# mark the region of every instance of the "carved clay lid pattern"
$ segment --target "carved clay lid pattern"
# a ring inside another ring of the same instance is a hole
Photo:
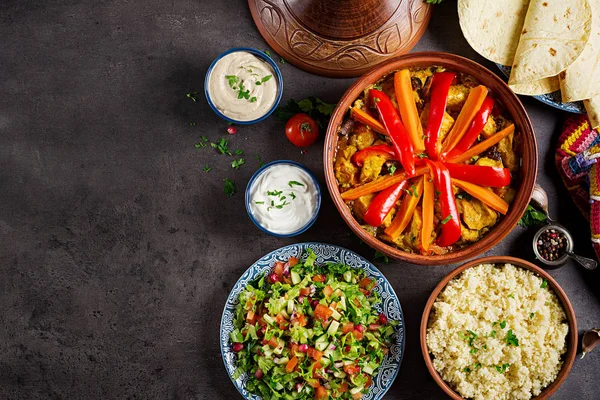
[[[249,0],[250,9],[254,20],[262,36],[277,53],[287,61],[308,72],[331,77],[351,77],[361,75],[375,65],[388,59],[409,52],[423,34],[429,22],[431,14],[430,6],[420,0]]]

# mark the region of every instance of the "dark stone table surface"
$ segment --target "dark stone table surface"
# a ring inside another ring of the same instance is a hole
[[[372,260],[374,251],[354,242],[326,192],[319,220],[308,232],[296,238],[279,239],[262,234],[245,215],[243,189],[258,165],[257,154],[265,161],[287,158],[307,164],[324,184],[321,140],[303,155],[284,138],[283,123],[271,118],[257,125],[239,128],[237,135],[228,137],[232,147],[245,150],[246,164],[234,172],[227,157],[193,146],[203,134],[213,141],[226,136],[227,125],[212,112],[202,95],[195,104],[184,95],[191,90],[201,91],[207,66],[220,52],[237,45],[268,49],[255,27],[245,0],[212,1],[206,0],[3,0],[0,4],[0,316],[0,399],[239,399],[222,365],[218,339],[220,318],[226,296],[243,271],[262,255],[286,244],[302,241],[324,241],[348,247]],[[445,397],[425,368],[419,346],[418,329],[422,310],[433,287],[453,266],[424,267],[394,261],[388,265],[377,264],[395,287],[404,309],[407,329],[406,351],[400,373],[386,398],[394,399],[429,399]],[[549,192],[551,213],[574,232],[580,253],[591,255],[586,223],[568,196],[553,165],[553,151],[564,114],[529,98],[522,98],[536,129],[540,154],[539,183]],[[576,312],[580,331],[600,325],[599,273],[587,273],[571,262],[552,273],[568,294]],[[441,50],[466,56],[495,69],[471,50],[460,31],[453,0],[436,7],[429,29],[414,50]],[[335,103],[353,80],[334,80],[311,75],[286,64],[281,66],[285,84],[284,100],[314,95]],[[598,399],[600,351],[575,362],[571,374],[554,397],[564,399]],[[532,259],[531,232],[519,227],[488,254],[507,254]],[[234,179],[240,191],[231,198],[224,196],[222,179]],[[207,173],[202,170],[206,163],[213,169]]]

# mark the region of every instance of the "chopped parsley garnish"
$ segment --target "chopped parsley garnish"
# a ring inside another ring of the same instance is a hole
[[[240,81],[238,76],[234,75],[226,75],[225,78],[228,82],[228,84],[232,89],[237,90],[237,87],[235,87]]]
[[[548,284],[547,280],[544,279],[540,287],[541,289],[542,287],[542,289],[547,287],[548,285]]]
[[[228,140],[222,138],[216,143],[211,143],[211,147],[212,147],[218,150],[221,154],[232,155],[232,154],[228,148]]]
[[[242,158],[240,158],[240,159],[232,161],[231,166],[235,169],[239,169],[239,167],[245,163],[245,160]]]
[[[443,218],[445,219],[441,221],[442,226],[443,225],[450,221],[453,218],[451,217],[453,216],[449,215],[445,218]]]
[[[250,98],[250,102],[252,103],[257,101],[257,97],[254,96]]]
[[[499,323],[501,329],[504,329],[505,328],[507,324],[505,320],[503,320],[503,321]]]
[[[240,99],[250,99],[250,91],[249,89],[245,90],[243,83],[242,81],[239,85],[238,93],[237,98]]]
[[[517,337],[513,332],[512,330],[508,330],[507,335],[507,336],[505,339],[506,344],[508,345],[519,346],[519,342]]]
[[[197,102],[197,97],[199,93],[195,91],[191,91],[193,92],[188,92],[186,95],[186,97],[190,98],[193,102]]]
[[[272,190],[274,191],[267,191],[267,195],[270,196],[279,196],[284,192],[282,191]]]
[[[286,60],[282,58],[280,58],[280,62],[281,64],[285,64],[286,62]]]
[[[533,311],[532,314],[531,312],[529,318],[532,319],[534,318],[535,314]]]
[[[392,175],[396,172],[397,168],[395,163],[393,163],[389,166],[388,170],[390,175]]]
[[[203,135],[201,138],[200,142],[196,143],[195,146],[196,149],[206,147],[208,142],[208,141],[207,137]]]
[[[293,200],[297,197],[296,196],[293,192],[289,192],[291,193],[289,194]]]
[[[269,81],[272,77],[272,75],[268,75],[264,77],[260,80],[257,80],[255,83],[255,84],[260,86],[263,83]]]
[[[496,330],[492,330],[490,334],[490,337],[495,338],[497,333],[497,332]]]
[[[472,370],[468,367],[465,367],[463,370],[463,372],[470,373],[471,371]]]
[[[235,154],[238,155],[243,155],[244,153],[244,151],[240,149],[239,149],[235,151]]]
[[[381,91],[383,89],[381,85],[377,84],[374,84],[372,87],[373,89]]]
[[[204,171],[208,173],[209,172],[210,172],[212,168],[207,165],[209,164],[205,164],[204,168],[203,169]]]
[[[547,220],[547,215],[543,212],[538,210],[532,206],[528,205],[526,210],[522,217],[518,222],[518,226],[519,225],[523,227],[531,227],[539,225]]]
[[[427,154],[423,153],[421,153],[417,155],[420,159],[426,158],[428,157]]]
[[[224,193],[229,196],[233,196],[236,191],[236,186],[234,182],[227,178],[225,178],[223,179],[224,185]]]
[[[196,126],[196,122],[189,122],[189,125],[192,126]]]
[[[264,164],[260,156],[261,155],[257,155],[256,157],[259,164],[259,168],[260,167],[264,166]]]
[[[304,184],[293,180],[291,181],[289,181],[288,184],[290,187],[291,188],[293,188],[294,185],[302,186],[306,186]]]
[[[506,297],[510,298],[514,298],[513,299],[515,298],[514,295],[515,294],[510,293],[512,294],[510,294]]]
[[[255,204],[265,204],[265,202],[263,201],[255,201]]]
[[[495,366],[496,370],[500,373],[504,373],[510,365],[509,363],[506,363],[499,366]]]
[[[271,54],[269,50],[265,50],[264,53],[271,58],[272,58]]]

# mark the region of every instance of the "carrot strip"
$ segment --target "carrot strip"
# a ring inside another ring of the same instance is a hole
[[[382,134],[387,135],[387,132],[384,126],[380,122],[364,111],[359,108],[355,106],[351,110],[351,117],[355,120],[364,124],[368,126],[377,132]]]
[[[409,176],[404,172],[397,172],[393,175],[388,175],[386,176],[360,186],[341,193],[342,199],[347,201],[354,200],[365,195],[381,191],[393,185],[401,182],[406,179],[422,175],[428,171],[427,167],[421,167],[416,169],[414,176]]]
[[[394,78],[394,85],[397,102],[402,121],[408,132],[410,141],[412,142],[413,148],[416,153],[422,153],[425,149],[423,138],[423,129],[421,124],[413,94],[410,73],[409,69],[404,69],[395,73]]]
[[[474,146],[460,155],[446,161],[454,163],[461,163],[466,161],[470,159],[475,156],[480,154],[499,142],[506,137],[513,133],[515,128],[513,123],[511,125]]]
[[[391,225],[384,230],[385,234],[389,236],[394,240],[398,238],[406,228],[412,218],[415,209],[420,200],[423,193],[423,178],[420,178],[416,184],[415,189],[412,195],[405,195],[399,210]]]
[[[466,101],[454,125],[443,143],[442,150],[444,152],[449,152],[457,145],[466,133],[476,115],[480,109],[488,93],[488,89],[485,86],[481,85],[474,88],[470,91]]]
[[[423,192],[422,215],[421,245],[424,251],[427,252],[430,246],[432,233],[434,228],[433,224],[434,218],[434,187],[431,175],[425,174],[423,179],[424,185]]]
[[[452,183],[472,196],[478,199],[491,208],[499,212],[504,215],[508,212],[509,206],[507,202],[497,195],[492,191],[484,187],[467,182],[455,179],[452,179]]]

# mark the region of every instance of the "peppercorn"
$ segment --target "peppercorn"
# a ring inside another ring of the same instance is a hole
[[[563,233],[554,229],[548,229],[541,233],[536,244],[539,253],[541,257],[548,261],[556,261],[563,257],[566,252],[567,246],[567,238]]]

